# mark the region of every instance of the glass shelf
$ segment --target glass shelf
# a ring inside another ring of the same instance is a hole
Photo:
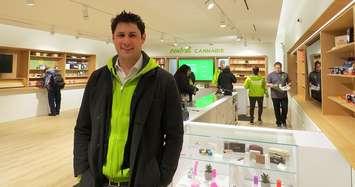
[[[281,145],[292,146],[296,146],[294,139],[291,133],[272,131],[267,131],[265,130],[261,131],[255,130],[251,130],[235,127],[237,126],[223,125],[218,125],[198,123],[194,122],[194,124],[185,123],[184,128],[185,135],[202,137],[209,138],[215,138],[222,139],[228,141],[232,140],[239,141],[247,141],[263,143],[267,143]]]
[[[249,159],[245,158],[242,160],[238,161],[238,159],[234,160],[230,159],[231,160],[225,159],[224,160],[223,155],[219,154],[215,154],[215,156],[195,156],[181,155],[180,158],[184,159],[195,160],[220,164],[223,164],[232,165],[244,168],[248,168],[252,169],[269,171],[274,172],[285,173],[292,174],[292,175],[296,174],[296,171],[292,169],[282,169],[282,166],[279,167],[275,164],[268,164],[266,163],[265,165],[249,162]]]

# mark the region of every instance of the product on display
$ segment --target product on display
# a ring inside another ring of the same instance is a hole
[[[212,168],[211,164],[207,164],[206,166],[205,175],[205,180],[207,181],[211,181],[212,179]]]
[[[257,151],[261,154],[263,154],[263,147],[260,146],[255,144],[251,144],[253,145],[249,145],[249,151],[253,150],[256,151]]]
[[[259,179],[259,178],[256,174],[253,178],[253,183],[254,187],[258,187]]]
[[[347,35],[342,35],[334,37],[335,45],[337,47],[343,45],[347,45],[345,44],[349,43],[349,36]]]
[[[205,148],[201,148],[200,147],[199,152],[201,155],[205,155],[212,156],[213,154],[212,150],[210,149]]]
[[[250,160],[256,160],[256,155],[260,155],[260,151],[252,150],[250,150],[249,153]]]
[[[270,156],[272,154],[278,154],[286,158],[289,157],[289,151],[287,150],[282,149],[278,148],[269,148],[269,152]]]
[[[272,153],[274,154],[270,154],[270,163],[279,164],[285,164],[286,162],[285,157],[282,156],[276,153]]]
[[[193,178],[191,182],[191,187],[198,187],[200,186],[199,182],[197,178],[198,172],[197,174],[198,165],[198,161],[196,161],[194,162],[193,173]]]
[[[354,66],[355,66],[354,59],[353,57],[349,57],[343,64],[343,65],[335,67],[329,68],[331,72],[329,73],[334,74],[342,74],[351,75],[355,75],[355,71]]]
[[[276,183],[276,187],[281,187],[282,185],[282,183],[280,179],[277,179]]]
[[[255,157],[256,163],[261,164],[265,164],[265,155],[261,154],[256,154],[256,159]]]
[[[225,154],[227,151],[228,153],[230,149],[232,152],[236,152],[243,153],[245,152],[245,144],[241,143],[233,142],[225,142],[224,145],[224,150]]]
[[[261,176],[261,187],[270,187],[270,178],[268,174],[264,173],[262,173]]]
[[[213,169],[212,172],[212,181],[210,185],[210,187],[218,187],[216,180],[217,172],[216,174],[216,169]]]

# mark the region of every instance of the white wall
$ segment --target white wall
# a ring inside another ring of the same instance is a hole
[[[36,30],[0,24],[0,46],[4,46],[35,49],[59,51],[96,54],[96,65],[99,67],[105,64],[108,58],[115,54],[115,50],[112,44],[106,44],[105,42],[81,38],[77,39],[73,36],[60,34],[51,35],[50,33]],[[43,90],[35,93],[19,94],[9,94],[11,95],[0,94],[0,122],[2,122],[48,114],[48,110],[47,93]],[[62,91],[62,110],[67,110],[77,108],[80,106],[83,90],[84,89],[66,89]]]
[[[329,6],[334,0],[284,0],[282,6],[280,18],[275,45],[277,60],[284,62],[286,59],[284,53],[288,51],[295,43],[306,31],[316,20]],[[282,53],[281,42],[285,46]],[[301,22],[297,22],[298,18],[300,18]]]

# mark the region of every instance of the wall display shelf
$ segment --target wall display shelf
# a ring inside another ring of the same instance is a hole
[[[331,96],[330,96],[327,98],[333,101],[343,107],[353,112],[355,112],[355,104],[347,102],[345,99],[346,98]]]
[[[259,74],[263,76],[267,76],[267,57],[265,56],[251,56],[247,57],[229,57],[229,62],[230,68],[232,72],[237,78],[237,82],[242,83],[243,83],[247,76],[252,75],[252,68],[257,66],[258,68],[259,66]]]
[[[271,184],[275,185],[278,179],[282,181],[283,186],[297,186],[297,157],[296,151],[297,147],[294,141],[292,134],[279,134],[275,132],[260,132],[252,130],[238,129],[228,126],[187,123],[185,127],[184,142],[179,163],[178,169],[173,181],[173,186],[191,186],[192,183],[197,182],[202,186],[210,186],[213,180],[206,178],[206,167],[210,164],[216,171],[216,176],[214,180],[218,186],[251,186],[256,178],[260,184],[261,176],[264,173],[269,175],[271,179]]]
[[[89,77],[96,67],[96,56],[94,55],[82,54],[40,50],[34,49],[28,49],[4,47],[0,47],[0,54],[12,55],[12,72],[0,73],[0,92],[2,88],[7,88],[26,87],[24,88],[33,87],[41,87],[43,84],[43,78],[45,74],[45,68],[56,68],[62,74],[67,87],[71,84],[85,84]]]
[[[153,57],[156,61],[158,65],[162,68],[166,70],[169,70],[169,66],[168,59],[165,57]]]
[[[354,19],[354,6],[347,10],[324,28],[320,34],[322,58],[322,85],[328,85],[321,88],[323,97],[322,104],[322,112],[326,115],[337,115],[348,116],[351,118],[355,118],[355,112],[354,105],[345,100],[346,94],[355,94],[355,82],[354,80],[355,76],[351,70],[355,65],[353,58],[355,57],[355,44],[353,40],[353,35]],[[336,37],[342,35],[348,36],[347,44],[336,46]]]

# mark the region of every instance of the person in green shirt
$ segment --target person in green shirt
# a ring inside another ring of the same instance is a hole
[[[250,124],[254,124],[254,113],[256,102],[258,103],[258,124],[260,125],[262,124],[262,120],[261,118],[263,110],[263,103],[264,95],[268,96],[265,78],[259,75],[259,67],[255,67],[251,70],[253,71],[253,75],[247,77],[247,78],[244,83],[244,87],[249,90],[248,96],[249,94],[250,110]]]

